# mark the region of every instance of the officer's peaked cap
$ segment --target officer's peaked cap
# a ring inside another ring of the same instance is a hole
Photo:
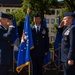
[[[64,12],[63,15],[63,17],[70,16],[74,17],[75,19],[75,13],[71,12]]]
[[[35,17],[39,17],[41,16],[37,13],[33,16]]]
[[[8,14],[1,12],[0,13],[0,17],[2,18],[6,18],[10,20],[14,19],[12,18],[14,17],[10,14]]]

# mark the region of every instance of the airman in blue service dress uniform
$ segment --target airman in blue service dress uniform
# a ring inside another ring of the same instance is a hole
[[[75,75],[75,26],[73,24],[75,16],[75,14],[71,12],[64,12],[63,15],[63,19],[60,24],[60,25],[57,29],[60,34],[62,35],[61,48],[61,59],[64,73],[64,75]],[[64,28],[62,27],[65,26]]]
[[[31,50],[31,56],[33,67],[33,75],[42,75],[42,67],[44,59],[44,55],[46,54],[49,48],[49,42],[48,33],[48,29],[47,28],[42,26],[40,22],[41,22],[41,19],[39,14],[37,14],[39,13],[35,14],[34,18],[34,22],[35,24],[32,28],[32,34],[33,38],[34,48],[35,49]]]
[[[9,71],[9,66],[10,66],[12,62],[11,57],[12,59],[12,54],[11,43],[10,43],[12,39],[13,34],[14,36],[15,28],[12,23],[12,15],[6,14],[1,12],[0,15],[0,24],[1,22],[0,27],[0,75],[9,75],[8,72],[9,74],[8,69]],[[8,27],[8,31],[7,29]]]

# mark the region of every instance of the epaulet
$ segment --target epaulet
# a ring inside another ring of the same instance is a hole
[[[75,25],[73,25],[72,24],[71,29],[75,27]]]
[[[75,25],[73,25],[67,30],[70,30],[75,27]]]

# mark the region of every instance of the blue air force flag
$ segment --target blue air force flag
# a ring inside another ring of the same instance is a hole
[[[26,66],[30,64],[30,51],[33,47],[32,33],[31,31],[30,24],[30,19],[29,14],[26,14],[26,19],[24,23],[24,27],[21,41],[20,48],[18,53],[18,57],[17,68],[16,69],[18,73]]]

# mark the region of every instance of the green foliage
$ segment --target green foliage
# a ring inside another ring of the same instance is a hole
[[[61,19],[63,18],[62,14],[67,11],[68,12],[69,11],[68,8],[65,7],[65,8],[60,9],[60,11],[59,15]]]
[[[56,30],[57,24],[56,22],[55,24],[51,25],[51,32],[55,34],[56,34]]]
[[[64,0],[64,6],[70,11],[74,12],[75,10],[75,0]]]
[[[41,16],[42,21],[43,21],[44,15],[44,13],[47,14],[45,13],[50,14],[54,13],[54,11],[50,11],[50,8],[55,8],[59,6],[58,4],[58,0],[24,0],[23,3],[23,4],[22,8],[25,13],[26,13],[26,9],[29,7],[31,11],[31,15],[33,13],[34,15],[37,11]],[[55,6],[55,4],[56,4],[56,5]],[[31,18],[32,18],[32,17],[31,16]]]
[[[18,10],[15,11],[17,12],[11,12],[12,15],[16,17],[17,23],[17,25],[20,25],[21,22],[24,22],[25,18],[25,14],[22,9],[18,9]]]

